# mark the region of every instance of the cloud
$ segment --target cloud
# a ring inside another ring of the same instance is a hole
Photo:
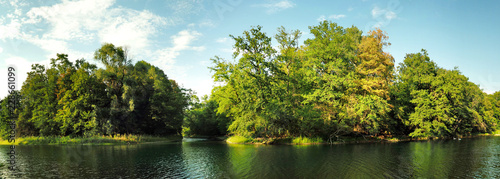
[[[374,28],[379,28],[386,25],[390,23],[390,21],[397,18],[397,13],[388,8],[386,9],[382,9],[377,6],[375,6],[372,10],[371,12],[372,18],[377,20],[377,22],[371,27]]]
[[[25,17],[14,17],[9,24],[5,24],[0,23],[0,31],[5,32],[0,34],[0,39],[11,38],[19,40],[24,40],[33,44],[48,52],[52,57],[56,53],[68,53],[77,58],[79,54],[88,54],[75,49],[71,49],[71,45],[97,43],[112,43],[118,46],[126,46],[131,48],[130,54],[133,54],[141,52],[150,46],[152,37],[158,33],[159,29],[172,23],[168,19],[156,15],[146,10],[139,11],[122,7],[121,6],[115,7],[115,0],[92,0],[70,1],[64,0],[60,3],[49,6],[42,6],[29,9]]]
[[[389,11],[386,13],[386,18],[390,20],[397,18],[397,16],[395,12]]]
[[[328,15],[328,19],[325,15],[321,15],[321,16],[317,18],[317,21],[322,21],[330,19],[329,20],[335,19],[336,20],[343,18],[344,18],[347,16],[343,14],[334,14],[329,16]]]
[[[372,18],[380,18],[378,17],[384,18],[390,20],[397,18],[397,14],[395,12],[388,9],[380,9],[379,7],[375,6],[372,10],[371,12]]]
[[[167,23],[160,17],[155,15],[148,11],[127,11],[125,12],[117,12],[115,17],[118,17],[116,21],[111,18],[106,19],[104,22],[105,26],[99,32],[99,37],[101,42],[110,42],[120,46],[128,45],[140,50],[146,48],[151,43],[149,38],[155,34],[159,25],[164,25]]]
[[[0,55],[3,51],[3,48],[1,46],[0,49]]]
[[[331,15],[330,14],[329,19],[338,19],[346,17],[346,15],[342,14],[333,14],[335,15]]]
[[[276,2],[272,2],[264,4],[256,5],[258,7],[263,7],[266,9],[266,13],[271,14],[273,14],[283,10],[295,7],[296,4],[288,0],[283,0]]]
[[[230,39],[227,37],[224,37],[216,39],[216,42],[219,43],[225,43],[229,42]]]
[[[326,16],[325,15],[321,15],[321,16],[317,18],[317,21],[322,21],[326,20]]]
[[[207,19],[198,24],[200,28],[201,27],[214,27],[216,26],[212,20]]]
[[[188,67],[182,67],[175,65],[175,60],[177,56],[179,56],[181,51],[189,50],[198,51],[202,51],[206,48],[203,46],[192,46],[191,43],[200,37],[202,34],[196,31],[192,30],[182,30],[175,35],[171,36],[171,39],[173,46],[158,50],[153,53],[154,55],[152,58],[155,60],[151,63],[161,68],[166,71],[172,71],[174,76],[180,77],[184,75]]]
[[[21,32],[20,30],[22,25],[19,21],[18,19],[11,19],[10,23],[6,24],[8,23],[4,24],[1,20],[0,23],[0,40],[8,39],[12,39],[17,38],[21,36]]]
[[[7,67],[13,67],[15,68],[16,80],[15,78],[16,88],[17,90],[21,89],[23,83],[27,77],[27,73],[31,70],[31,66],[33,63],[21,57],[13,56],[15,57],[10,57],[6,59],[5,60],[1,66],[0,71],[1,74],[7,74]],[[0,97],[2,98],[8,95],[8,93],[7,89],[3,88],[0,92]],[[3,84],[7,84],[7,78],[3,77],[5,78],[0,78],[0,83]]]

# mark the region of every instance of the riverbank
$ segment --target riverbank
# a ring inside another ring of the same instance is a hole
[[[58,136],[49,136],[43,137],[39,136],[21,137],[17,138],[13,144],[7,140],[0,140],[0,145],[59,145],[63,145],[67,144],[69,145],[73,144],[96,145],[109,145],[132,144],[137,144],[159,142],[168,142],[181,141],[183,136],[175,135],[158,137],[160,136],[136,135],[117,135],[113,136],[103,136],[81,137],[74,137],[74,138],[67,136],[62,137]]]
[[[387,143],[402,142],[415,141],[438,140],[447,140],[445,139],[454,140],[459,140],[462,138],[471,138],[485,136],[500,136],[500,129],[492,133],[487,133],[473,134],[466,136],[462,136],[457,138],[449,137],[433,137],[413,138],[405,136],[358,136],[354,137],[350,136],[345,136],[326,141],[318,137],[314,138],[302,137],[275,138],[249,138],[241,136],[234,136],[228,137],[225,141],[229,144],[253,144],[257,145],[261,144],[268,145],[307,145],[330,144],[343,144],[366,143]]]

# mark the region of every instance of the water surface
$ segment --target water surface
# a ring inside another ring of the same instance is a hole
[[[194,140],[172,143],[104,146],[74,145],[56,145],[16,146],[16,161],[21,170],[23,178],[206,178],[417,178],[421,177],[428,178],[500,178],[500,137],[481,137],[472,139],[427,141],[417,142],[360,144],[322,145],[299,146],[279,145],[230,145],[220,142]],[[8,156],[9,146],[0,146],[0,162],[5,164]],[[7,165],[0,168],[3,177],[8,176],[10,172]]]

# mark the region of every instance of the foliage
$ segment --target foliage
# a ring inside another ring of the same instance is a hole
[[[394,103],[397,107],[395,113],[395,117],[401,121],[409,130],[409,136],[413,137],[446,136],[453,136],[469,134],[475,132],[489,132],[494,130],[497,119],[493,116],[494,112],[491,106],[485,98],[485,95],[476,84],[469,82],[468,78],[462,75],[456,67],[454,70],[448,70],[437,67],[430,59],[426,51],[422,49],[422,53],[408,54],[398,70],[399,74],[393,93],[395,99]]]
[[[345,28],[326,20],[317,25],[309,27],[312,38],[308,39],[299,47],[300,31],[287,32],[284,27],[280,27],[275,38],[279,44],[275,50],[271,44],[272,39],[262,32],[262,26],[254,27],[237,37],[230,35],[235,42],[234,62],[227,61],[216,56],[212,59],[214,66],[210,68],[214,73],[213,80],[221,85],[214,88],[211,100],[215,100],[219,105],[217,111],[228,115],[233,120],[228,130],[231,134],[254,138],[265,137],[319,137],[331,139],[343,135],[408,135],[412,137],[441,137],[463,135],[480,132],[491,132],[498,128],[499,112],[499,92],[489,96],[483,92],[457,69],[449,70],[438,67],[430,58],[425,50],[420,53],[407,54],[404,61],[395,70],[393,57],[383,49],[389,45],[387,34],[378,29],[369,32],[365,35],[356,27]]]
[[[199,102],[199,100],[194,94],[193,97],[191,107],[186,113],[183,124],[183,136],[196,136],[194,135],[203,136],[215,136],[226,135],[228,127],[231,121],[225,114],[217,114],[218,103],[214,99],[209,99],[206,95],[202,98],[202,102]]]
[[[20,111],[16,109],[20,102],[20,92],[16,90],[15,90],[5,98],[1,100],[0,101],[0,138],[6,140],[10,138],[14,131],[13,130],[13,120],[18,118],[18,111]]]
[[[228,143],[237,144],[241,144],[246,143],[252,141],[252,140],[253,139],[249,138],[243,136],[235,135],[230,137],[226,140]]]
[[[200,102],[193,91],[181,87],[178,82],[168,78],[164,71],[144,61],[139,61],[134,64],[127,54],[127,49],[106,43],[94,52],[94,59],[105,68],[100,68],[82,59],[71,62],[66,54],[57,54],[49,66],[34,64],[20,91],[12,94],[0,101],[0,137],[7,138],[11,131],[9,125],[11,117],[17,118],[17,136],[51,136],[90,137],[98,135],[165,135],[174,134],[212,136],[231,134],[230,142],[245,143],[253,138],[266,139],[292,139],[294,143],[314,142],[338,139],[342,136],[355,137],[363,136],[396,135],[417,138],[446,137],[468,135],[475,133],[492,133],[500,128],[500,92],[486,94],[456,68],[451,70],[440,68],[430,57],[427,51],[407,54],[403,62],[395,69],[393,56],[383,50],[390,44],[386,33],[377,28],[365,34],[355,26],[345,28],[329,21],[322,21],[318,25],[309,27],[311,37],[300,43],[301,32],[297,30],[288,31],[283,27],[278,28],[275,37],[267,35],[261,26],[253,27],[239,36],[229,35],[234,41],[233,60],[226,60],[216,56],[212,60],[213,79],[217,83],[210,96],[204,96]],[[19,106],[12,114],[7,111],[7,100],[14,95]],[[273,37],[278,44],[273,46]]]
[[[99,136],[95,136],[81,137],[57,136],[31,136],[21,137],[16,139],[15,145],[37,145],[44,144],[42,145],[53,144],[74,144],[97,145],[101,145],[124,144],[135,144],[149,142],[161,142],[178,141],[182,139],[182,137],[174,135],[166,136],[162,137],[146,135],[126,135],[104,136]],[[0,145],[12,145],[12,143],[4,143],[7,141],[0,141]]]
[[[299,136],[300,137],[296,137],[292,139],[292,143],[295,144],[309,144],[318,143],[322,143],[325,141],[322,138],[318,137],[310,138]]]
[[[185,110],[188,104],[189,97],[185,89],[181,88],[175,81],[168,79],[164,72],[158,68],[144,61],[138,61],[134,67],[128,58],[126,49],[109,44],[105,44],[95,52],[95,59],[103,64],[107,68],[103,69],[82,59],[71,62],[66,54],[57,54],[57,58],[51,60],[50,69],[38,64],[32,65],[32,71],[28,73],[28,77],[25,81],[18,97],[20,104],[14,115],[18,116],[16,133],[21,136],[59,136],[84,137],[98,135],[133,134],[164,135],[180,133]],[[2,106],[2,117],[0,121],[0,133],[4,139],[9,131],[6,127],[8,115]]]

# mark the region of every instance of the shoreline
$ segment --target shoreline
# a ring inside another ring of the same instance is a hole
[[[170,142],[181,141],[183,137],[178,135],[164,136],[159,136],[137,135],[116,135],[114,136],[103,136],[81,137],[76,137],[62,136],[64,137],[56,136],[45,136],[47,137],[39,136],[35,136],[19,137],[15,139],[15,142],[10,142],[7,140],[0,140],[0,145],[119,145],[142,144],[151,143]]]
[[[232,142],[227,140],[223,140],[228,144],[232,144],[255,145],[327,145],[350,144],[358,144],[381,143],[387,143],[410,142],[424,141],[445,140],[460,140],[463,138],[491,137],[500,137],[500,134],[473,134],[475,135],[463,136],[458,138],[448,137],[437,137],[415,138],[400,138],[402,139],[395,138],[387,139],[375,138],[365,139],[361,137],[346,138],[347,141],[336,141],[331,143],[327,142],[323,142],[301,143],[296,143],[290,142],[291,138],[277,139],[279,138],[274,139],[268,138],[251,139],[249,139],[253,141],[247,142]]]
[[[184,137],[176,135],[159,137],[155,136],[121,135],[123,136],[118,135],[113,137],[109,136],[78,137],[74,138],[68,137],[59,137],[55,136],[47,137],[33,136],[16,138],[16,143],[11,143],[6,140],[0,140],[0,145],[124,145],[147,144],[170,142],[179,142],[184,140],[182,139],[203,139],[211,141],[221,141],[228,144],[259,145],[327,145],[350,144],[388,143],[407,142],[441,140],[457,140],[450,137],[417,138],[406,138],[402,137],[385,139],[384,137],[372,137],[368,138],[358,137],[345,137],[343,141],[325,142],[305,142],[301,143],[293,142],[293,138],[264,138],[246,139],[250,141],[240,142],[231,142],[231,137],[225,136],[202,136]],[[489,136],[493,136],[500,137],[500,134],[476,134],[472,135],[459,137],[459,141],[462,138],[473,138]]]

